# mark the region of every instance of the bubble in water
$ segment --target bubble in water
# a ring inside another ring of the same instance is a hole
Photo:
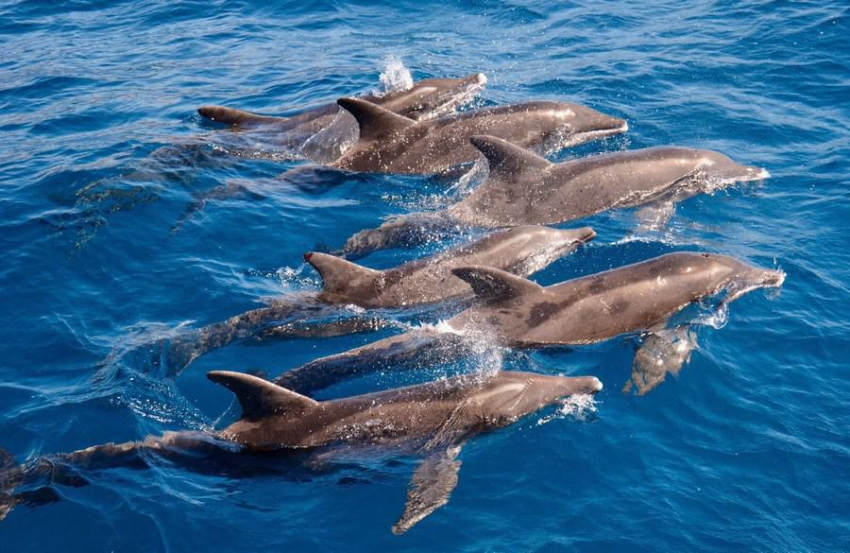
[[[388,55],[384,61],[384,69],[380,75],[380,81],[383,86],[385,93],[410,89],[413,85],[413,80],[410,71],[405,66],[401,59],[394,55]]]

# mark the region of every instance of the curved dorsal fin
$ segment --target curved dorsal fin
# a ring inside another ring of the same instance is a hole
[[[350,289],[364,279],[374,281],[382,272],[358,265],[339,257],[323,253],[309,252],[303,255],[305,261],[311,264],[319,273],[322,278],[324,291],[333,292],[342,292]]]
[[[350,98],[340,98],[336,103],[341,107],[352,114],[357,121],[360,129],[360,140],[372,141],[382,139],[397,133],[416,124],[416,122],[367,101]]]
[[[227,388],[235,394],[240,403],[242,410],[242,419],[256,419],[291,412],[299,414],[318,405],[317,401],[257,377],[242,373],[226,371],[213,371],[206,374],[210,380]]]
[[[550,166],[551,162],[532,152],[519,147],[509,142],[499,138],[487,135],[478,135],[470,138],[472,145],[482,153],[488,161],[490,177],[504,181],[514,178],[518,174],[529,171],[542,171]]]
[[[453,274],[465,281],[472,287],[476,297],[487,302],[503,302],[525,294],[542,291],[543,287],[529,280],[496,268],[476,266],[454,268],[452,272]]]

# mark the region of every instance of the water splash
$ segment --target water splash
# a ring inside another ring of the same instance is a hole
[[[408,90],[413,86],[413,80],[410,71],[404,64],[401,59],[394,55],[388,55],[384,60],[384,68],[379,78],[384,90],[384,94],[395,91]]]
[[[593,395],[587,394],[576,394],[561,400],[559,406],[555,412],[549,415],[543,417],[536,422],[538,426],[546,424],[554,420],[568,419],[585,422],[597,413],[597,403]]]

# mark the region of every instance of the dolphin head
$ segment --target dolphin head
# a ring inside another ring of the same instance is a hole
[[[579,394],[595,394],[604,388],[602,384],[595,376],[576,377],[553,376],[522,372],[502,372],[486,382],[476,394],[470,398],[484,420],[490,421],[497,426],[511,423],[522,417],[554,404],[563,398]]]
[[[709,178],[709,180],[721,184],[762,180],[770,177],[769,172],[765,169],[759,167],[740,165],[723,154],[709,150],[698,150],[698,159],[699,171]]]
[[[753,266],[734,258],[725,255],[706,253],[679,253],[666,256],[676,267],[672,274],[677,274],[686,279],[698,279],[701,284],[699,288],[707,291],[707,295],[725,292],[724,302],[728,303],[757,288],[772,288],[779,287],[784,283],[785,275],[781,270],[769,270]]]
[[[413,120],[427,120],[449,113],[472,98],[483,88],[487,81],[486,76],[482,73],[476,73],[466,77],[454,79],[448,78],[426,79],[415,83],[410,89],[388,95],[376,102],[383,107]]]
[[[577,145],[595,139],[626,132],[629,126],[625,120],[607,115],[588,107],[576,104],[556,102],[537,102],[534,125],[543,131],[542,153],[554,152],[563,148]]]
[[[585,227],[574,229],[559,229],[542,226],[519,226],[503,232],[506,240],[504,247],[516,247],[516,262],[512,271],[517,274],[529,275],[541,270],[557,259],[570,254],[582,245],[594,239],[596,235],[595,231],[589,227]],[[487,264],[485,259],[478,262]]]

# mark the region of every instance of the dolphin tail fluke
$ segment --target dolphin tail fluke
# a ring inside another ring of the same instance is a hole
[[[229,108],[222,106],[212,105],[214,106],[203,106],[197,110],[199,114],[207,119],[217,122],[232,126],[253,126],[266,125],[285,122],[288,118],[280,117],[263,116],[237,109]]]
[[[460,445],[436,452],[424,459],[413,475],[408,492],[407,502],[403,513],[392,529],[394,534],[401,535],[437,509],[448,503],[451,494],[458,482],[458,472],[462,463],[456,459],[461,449]]]

